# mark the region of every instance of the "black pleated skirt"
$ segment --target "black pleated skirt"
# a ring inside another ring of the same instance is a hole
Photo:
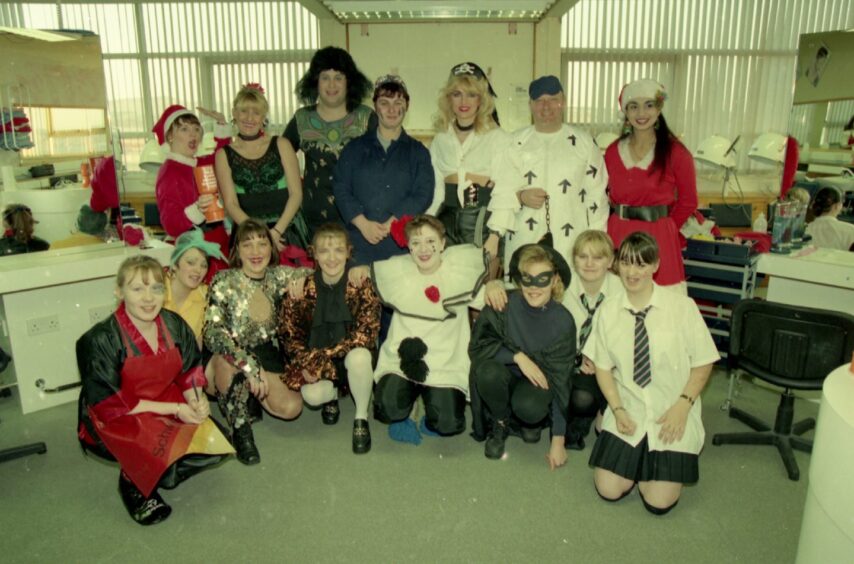
[[[635,448],[612,433],[605,431],[598,437],[591,454],[589,464],[612,472],[620,476],[637,482],[654,481],[666,481],[686,484],[697,482],[699,478],[698,455],[672,451],[650,451],[646,435]]]

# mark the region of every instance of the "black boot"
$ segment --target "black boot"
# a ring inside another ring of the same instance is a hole
[[[508,434],[508,421],[506,420],[495,420],[485,442],[485,457],[492,459],[499,459],[504,455],[505,449],[505,445]]]
[[[155,490],[148,499],[142,493],[122,472],[119,479],[119,490],[120,496],[131,518],[137,523],[144,526],[156,524],[168,518],[171,513],[171,508],[160,496]]]
[[[334,425],[338,422],[340,415],[340,407],[337,399],[324,404],[321,409],[321,414],[322,420],[325,425]]]
[[[260,454],[254,442],[254,436],[250,424],[247,423],[233,430],[232,442],[236,452],[237,459],[244,465],[254,465],[260,463]]]
[[[263,418],[263,409],[260,401],[254,396],[250,395],[247,401],[247,411],[251,422],[254,423],[261,421]]]
[[[352,449],[355,454],[363,454],[369,452],[371,448],[371,435],[368,421],[364,419],[356,419],[353,426],[352,441]]]

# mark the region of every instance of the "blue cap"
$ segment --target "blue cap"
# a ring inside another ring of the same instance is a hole
[[[563,89],[559,79],[553,75],[548,75],[537,78],[529,84],[529,96],[531,100],[535,100],[544,95],[555,95],[563,92]]]

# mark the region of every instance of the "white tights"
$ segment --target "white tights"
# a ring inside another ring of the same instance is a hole
[[[367,419],[369,405],[373,383],[373,373],[371,353],[366,348],[359,347],[351,350],[344,359],[344,364],[347,374],[350,389],[356,408],[355,419]],[[311,384],[306,384],[301,387],[301,391],[303,398],[308,405],[319,406],[336,399],[337,391],[330,380],[322,380]]]

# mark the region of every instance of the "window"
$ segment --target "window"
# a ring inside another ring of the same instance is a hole
[[[111,2],[49,3],[25,2],[0,4],[0,25],[53,29],[85,29],[98,34],[101,40],[112,128],[118,131],[127,170],[137,170],[138,155],[144,142],[151,136],[150,129],[166,106],[177,103],[190,108],[201,106],[216,109],[228,115],[234,94],[245,82],[260,82],[266,89],[271,108],[270,117],[273,124],[283,124],[299,106],[294,88],[320,42],[317,18],[295,1],[239,2]]]
[[[617,100],[622,84],[640,78],[652,78],[664,83],[669,95],[664,111],[671,129],[692,149],[714,133],[732,139],[741,134],[738,168],[764,166],[749,162],[746,156],[748,146],[761,132],[789,132],[797,47],[799,34],[854,27],[854,5],[848,0],[597,0],[581,0],[562,19],[562,61],[566,79],[569,121],[588,125],[594,134],[607,130],[619,132],[621,116]],[[829,122],[839,129],[841,118],[829,116]]]

